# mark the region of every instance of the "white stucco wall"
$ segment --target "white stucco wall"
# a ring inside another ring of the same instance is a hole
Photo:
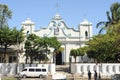
[[[120,74],[120,64],[118,63],[103,63],[99,64],[93,63],[78,63],[74,64],[71,64],[71,73],[83,75],[83,76],[87,76],[89,69],[92,74],[93,77],[94,75],[94,73],[95,69],[98,74],[99,76],[99,72],[101,76],[106,76],[110,77],[115,74]]]
[[[35,30],[35,26],[34,22],[33,22],[29,19],[25,20],[27,21],[22,22],[22,28],[24,28],[24,31],[25,35],[28,30],[31,33],[33,33],[37,35],[38,36],[43,37],[47,36],[45,37],[53,37],[53,36],[58,38],[58,42],[59,41],[61,42],[64,49],[63,53],[62,54],[62,62],[64,62],[68,63],[69,61],[69,57],[70,51],[71,49],[75,49],[80,47],[85,46],[86,41],[90,40],[88,39],[90,38],[85,38],[85,31],[89,32],[88,33],[88,37],[92,37],[92,23],[88,21],[85,19],[81,22],[80,23],[78,27],[80,28],[77,30],[76,30],[73,28],[69,28],[63,20],[59,14],[56,14],[52,19],[48,25],[47,27],[43,28],[42,28],[39,30]],[[55,34],[55,30],[58,29],[57,34]],[[78,61],[81,59],[76,60]],[[21,58],[20,60],[22,60]]]

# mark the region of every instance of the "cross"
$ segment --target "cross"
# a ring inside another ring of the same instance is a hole
[[[87,15],[85,14],[84,14],[84,18],[85,20]]]
[[[59,6],[60,8],[58,1],[58,0],[57,1],[56,5],[57,13],[59,12]]]

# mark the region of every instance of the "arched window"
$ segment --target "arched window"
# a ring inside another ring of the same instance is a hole
[[[29,31],[26,32],[26,37],[30,36],[29,35]]]
[[[89,32],[85,31],[85,36],[86,40],[88,37],[88,33]]]
[[[59,33],[59,28],[58,27],[54,29],[54,35],[58,35]]]

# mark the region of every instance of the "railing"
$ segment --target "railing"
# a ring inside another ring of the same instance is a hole
[[[7,76],[12,75],[16,75],[26,67],[31,67],[29,66],[33,67],[36,67],[43,66],[47,68],[49,73],[55,73],[55,64],[24,64],[10,63],[0,63],[0,74],[3,75],[9,75]]]
[[[99,64],[91,63],[79,63],[75,64],[71,64],[71,73],[75,74],[79,74],[85,76],[89,75],[88,74],[89,69],[92,74],[93,77],[94,75],[94,71],[97,71],[98,75],[110,77],[115,74],[120,74],[120,64],[118,63],[103,63]]]

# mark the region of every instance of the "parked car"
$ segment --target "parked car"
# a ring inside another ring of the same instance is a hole
[[[23,78],[30,77],[40,77],[47,76],[48,71],[46,67],[27,67],[23,69],[19,74],[19,76]]]
[[[120,80],[120,74],[115,74],[112,76],[112,80]]]

